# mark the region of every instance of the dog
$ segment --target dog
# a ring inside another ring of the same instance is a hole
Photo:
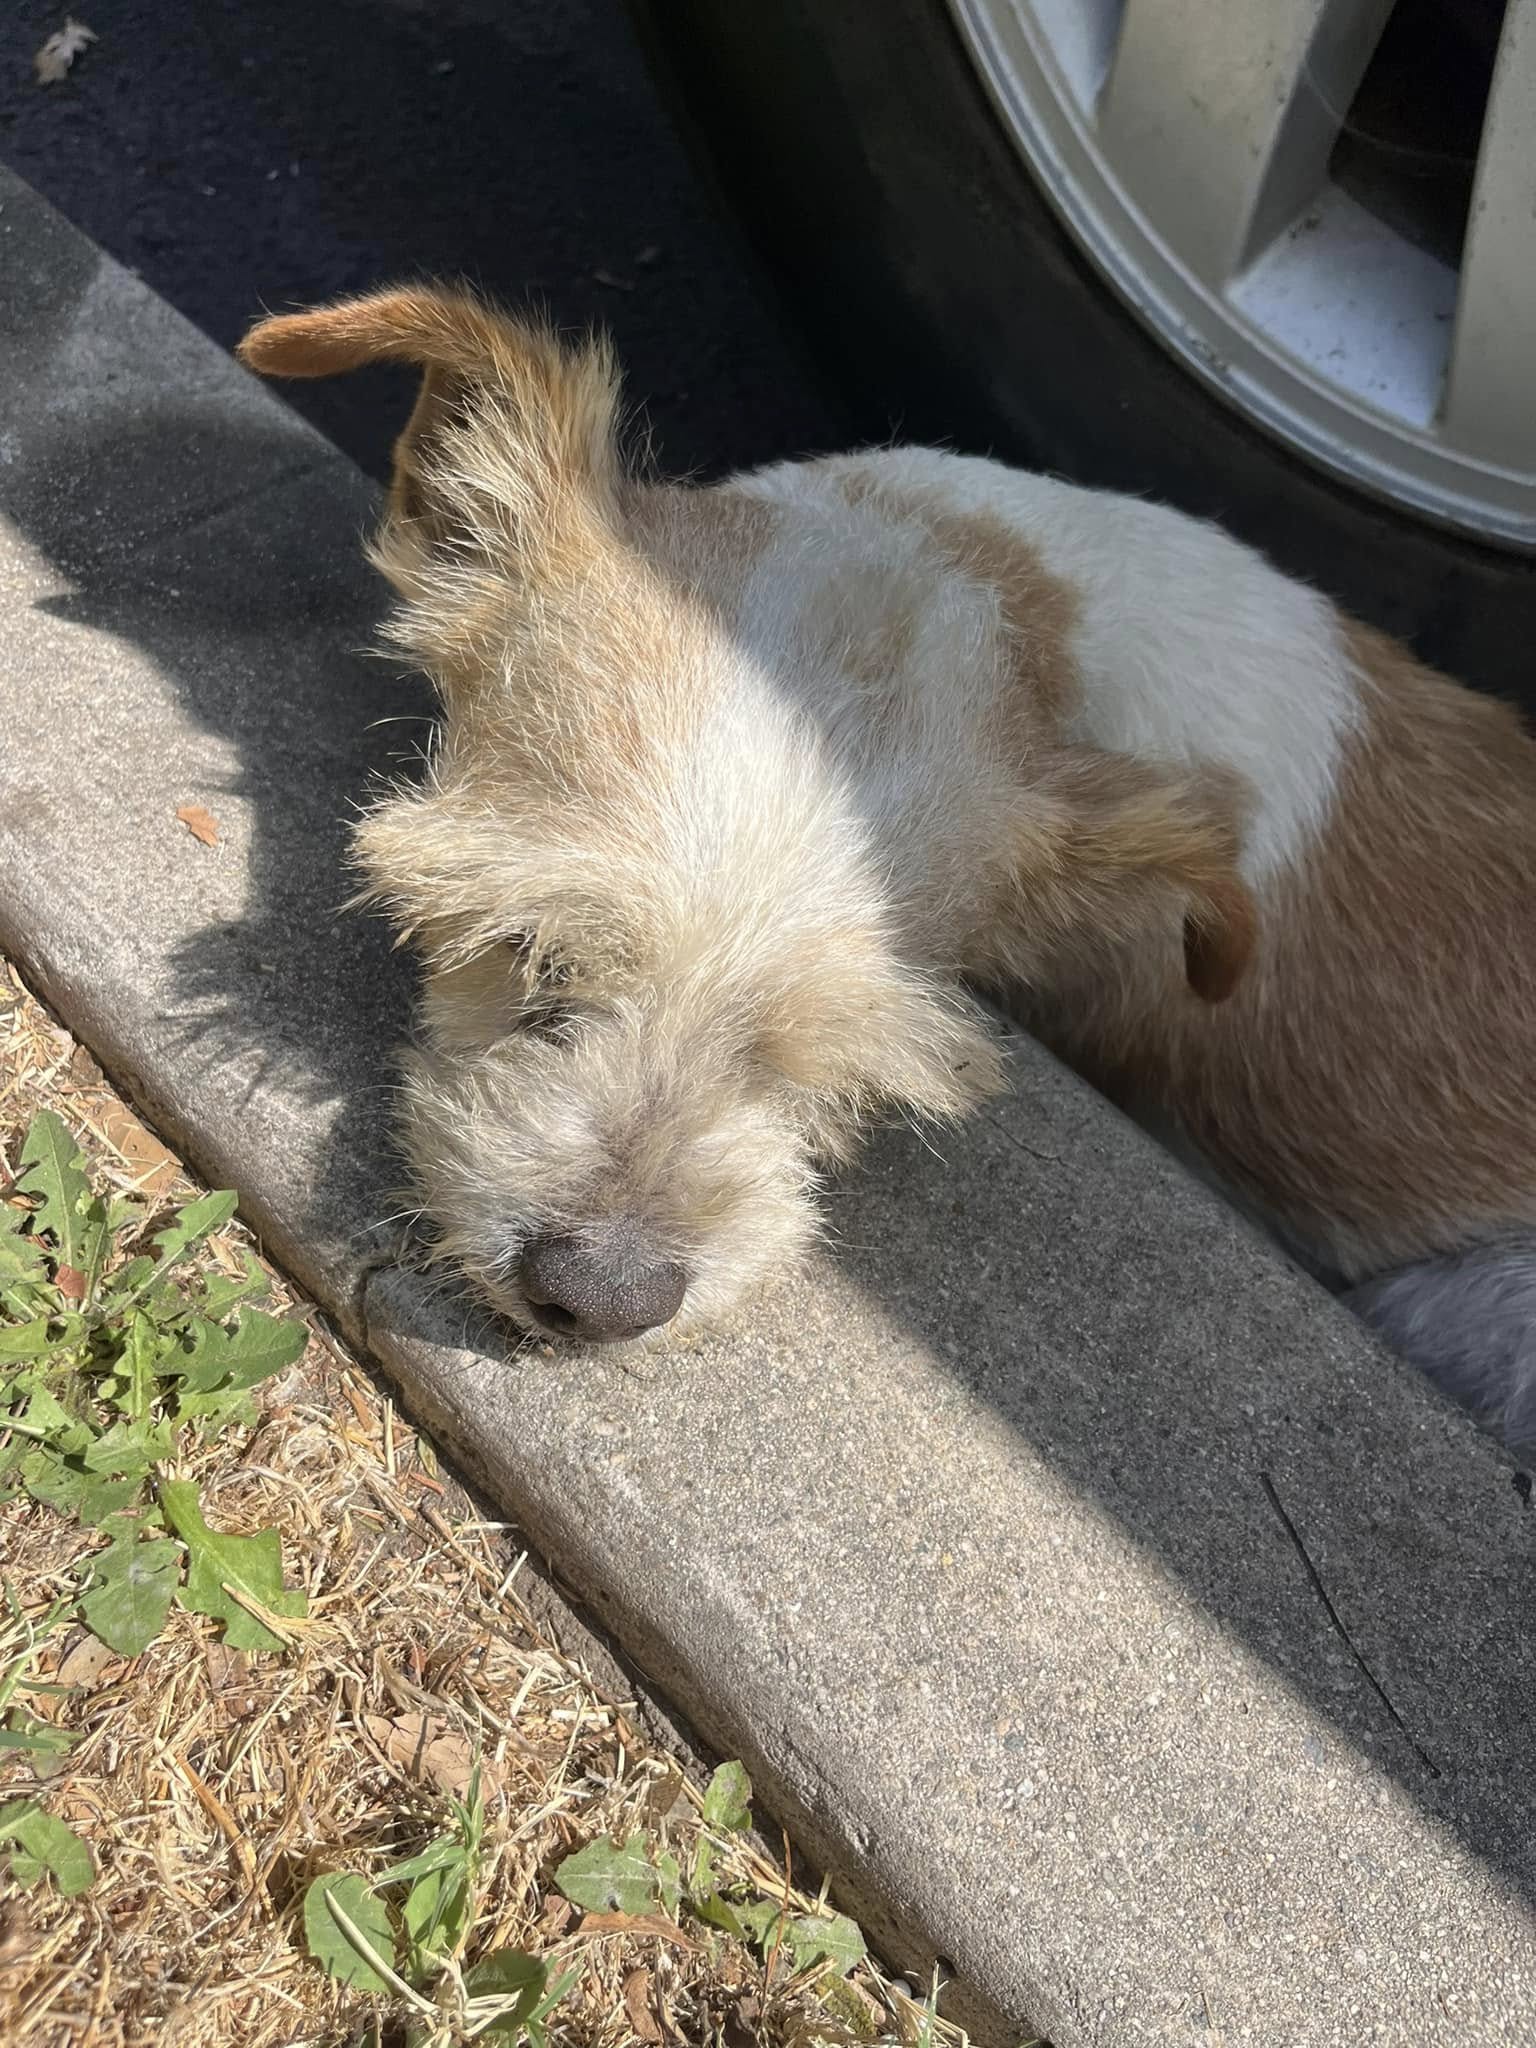
[[[601,1342],[711,1323],[799,1256],[815,1232],[819,1179],[881,1111],[955,1120],[1004,1085],[998,1042],[972,989],[1004,990],[1037,1034],[1132,1114],[1170,1134],[1415,1362],[1514,1446],[1536,1443],[1536,746],[1512,710],[1451,683],[1218,529],[1157,505],[920,447],[780,464],[701,489],[647,479],[623,460],[617,373],[603,340],[567,344],[459,289],[405,288],[259,322],[240,353],[260,373],[312,378],[387,359],[424,372],[372,556],[400,599],[387,637],[436,681],[444,714],[426,780],[378,802],[356,832],[366,887],[424,959],[423,1033],[404,1080],[404,1139],[444,1250],[522,1331]]]

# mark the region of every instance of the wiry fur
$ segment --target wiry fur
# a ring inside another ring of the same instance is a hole
[[[1194,1145],[1308,1255],[1353,1278],[1536,1224],[1536,978],[1528,925],[1536,888],[1536,751],[1511,715],[1439,680],[1217,531],[1164,510],[929,451],[901,450],[777,468],[701,491],[633,481],[618,458],[613,368],[600,345],[570,349],[459,294],[420,289],[262,323],[244,348],[256,368],[308,376],[386,355],[425,369],[375,556],[402,599],[390,635],[437,679],[445,717],[426,786],[392,794],[358,832],[368,890],[415,940],[427,965],[424,1044],[407,1078],[406,1139],[447,1246],[494,1300],[521,1318],[518,1259],[533,1236],[624,1218],[689,1276],[682,1323],[716,1315],[795,1255],[813,1228],[817,1161],[842,1157],[881,1104],[924,1117],[960,1116],[1000,1084],[997,1050],[963,981],[1004,983],[1032,1006],[1040,1029],[1120,1099]]]
[[[413,293],[259,327],[244,352],[257,367],[307,375],[371,353],[411,353],[447,382],[402,439],[392,507],[374,554],[404,600],[390,632],[439,682],[446,714],[425,788],[397,793],[364,820],[357,843],[369,890],[419,946],[427,968],[424,1045],[406,1072],[405,1138],[445,1245],[500,1306],[519,1317],[518,1255],[532,1236],[610,1215],[634,1216],[690,1276],[683,1323],[717,1315],[760,1278],[793,1260],[813,1231],[816,1161],[840,1158],[882,1101],[924,1116],[956,1116],[999,1085],[998,1050],[974,1008],[907,945],[883,850],[861,815],[848,764],[731,630],[719,603],[762,524],[747,505],[695,522],[686,496],[624,485],[613,450],[614,388],[600,351],[571,353],[458,297],[430,319]]]

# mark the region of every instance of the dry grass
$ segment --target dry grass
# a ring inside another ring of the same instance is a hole
[[[868,1966],[841,1988],[684,1918],[681,1925],[581,1914],[553,1888],[552,1867],[590,1839],[638,1830],[687,1859],[700,1836],[700,1785],[643,1739],[629,1711],[551,1642],[518,1590],[520,1560],[507,1527],[481,1520],[429,1449],[276,1274],[276,1302],[310,1318],[312,1339],[299,1365],[267,1388],[258,1427],[231,1430],[191,1454],[210,1522],[238,1533],[274,1524],[281,1532],[288,1580],[306,1587],[311,1610],[286,1657],[229,1652],[212,1622],[178,1609],[149,1651],[128,1663],[73,1626],[48,1639],[37,1675],[72,1689],[31,1705],[81,1736],[39,1794],[90,1843],[99,1874],[93,1889],[68,1902],[48,1887],[0,1892],[0,2037],[12,2048],[272,2047],[402,2038],[404,2010],[335,1984],[306,1957],[298,1909],[307,1882],[329,1868],[375,1872],[441,1833],[450,1795],[464,1793],[475,1755],[482,1756],[487,1825],[479,1914],[463,1955],[518,1946],[580,1973],[551,2025],[551,2042],[606,2048],[634,2042],[709,2044],[960,2041]],[[21,1129],[45,1105],[65,1118],[103,1181],[173,1200],[193,1184],[0,960],[0,1187],[11,1177]],[[36,1617],[74,1582],[73,1564],[89,1539],[53,1511],[21,1501],[0,1509],[0,1558],[25,1615]],[[734,1836],[720,1858],[731,1879],[761,1896],[809,1910],[784,1865]],[[0,1752],[0,1795],[33,1789],[32,1760]],[[237,1271],[242,1233],[232,1227],[208,1253]]]

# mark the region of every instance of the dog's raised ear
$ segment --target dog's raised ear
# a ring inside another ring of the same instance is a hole
[[[1239,871],[1240,831],[1237,794],[1216,777],[1082,747],[1065,748],[1027,800],[1013,837],[1009,893],[1023,929],[1038,932],[1048,945],[1114,944],[1134,938],[1182,902],[1182,962],[1188,987],[1201,999],[1214,1004],[1233,994],[1249,964],[1258,936],[1258,908]]]
[[[259,321],[239,345],[240,360],[264,375],[313,379],[384,361],[418,366],[425,375],[415,410],[396,444],[390,516],[418,545],[463,547],[481,541],[500,550],[545,538],[562,509],[607,502],[619,478],[616,433],[618,382],[611,352],[602,338],[567,346],[546,329],[509,317],[465,289],[409,286]]]

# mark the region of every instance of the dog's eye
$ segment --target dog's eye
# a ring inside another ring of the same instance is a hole
[[[500,948],[510,974],[522,994],[522,1003],[517,1019],[517,1029],[524,1034],[558,1042],[570,1035],[574,1020],[572,1005],[562,993],[572,978],[569,963],[550,952],[539,953],[530,934],[514,934],[501,941]]]
[[[540,997],[534,1000],[522,1014],[519,1021],[521,1030],[528,1035],[550,1042],[560,1042],[570,1037],[574,1024],[574,1012],[569,1004]]]
[[[563,987],[571,979],[569,964],[558,955],[549,951],[539,951],[533,935],[519,933],[510,935],[498,942],[498,950],[510,973],[534,996]]]

